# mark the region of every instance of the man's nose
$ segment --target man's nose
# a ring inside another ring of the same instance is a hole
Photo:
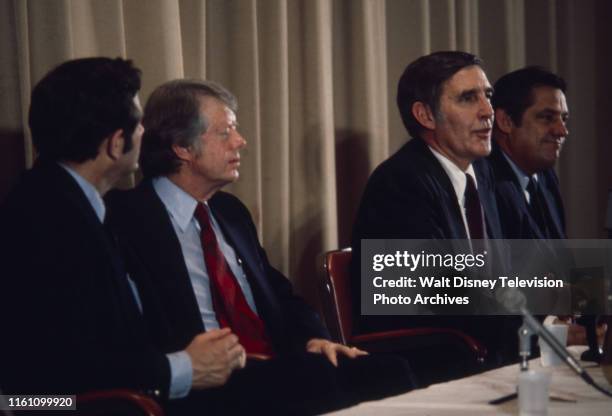
[[[234,145],[236,149],[241,149],[245,147],[247,143],[246,139],[237,131],[235,131],[235,143]]]
[[[569,133],[565,120],[559,119],[554,124],[552,128],[553,130],[553,135],[556,137],[566,137],[570,134]]]
[[[484,118],[489,118],[489,119],[493,118],[494,112],[490,99],[487,97],[483,97],[480,101],[480,116]]]

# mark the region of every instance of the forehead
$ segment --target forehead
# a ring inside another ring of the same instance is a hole
[[[236,113],[224,103],[216,98],[208,97],[200,98],[200,111],[208,120],[211,125],[219,123],[234,124],[236,121]]]
[[[451,95],[460,93],[469,90],[480,90],[484,91],[492,88],[485,73],[480,66],[474,65],[463,68],[457,72],[442,85],[442,95],[450,94]]]
[[[532,89],[531,96],[531,100],[532,102],[528,109],[538,111],[538,110],[549,109],[562,112],[567,112],[568,110],[565,94],[560,89],[550,86],[539,86]]]

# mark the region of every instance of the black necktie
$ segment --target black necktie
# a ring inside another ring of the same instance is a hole
[[[539,227],[545,238],[549,237],[548,226],[548,221],[545,206],[545,202],[539,186],[536,180],[532,176],[528,182],[527,190],[530,196],[529,208],[533,218]]]
[[[466,186],[464,195],[465,201],[465,208],[466,218],[470,235],[470,239],[484,239],[485,237],[484,217],[478,192],[475,185],[474,180],[471,175],[466,174]]]

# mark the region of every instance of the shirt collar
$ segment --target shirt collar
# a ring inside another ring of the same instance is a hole
[[[184,233],[193,217],[194,212],[197,205],[198,201],[178,186],[164,176],[153,179],[153,186],[156,192],[164,204],[169,213]]]
[[[513,170],[518,180],[522,190],[525,191],[529,183],[530,177],[523,170],[519,168],[507,154],[502,150],[503,155],[509,163]],[[537,175],[533,173],[532,177],[537,183]]]
[[[65,164],[59,162],[59,165],[69,173],[75,180],[85,195],[87,199],[93,208],[100,222],[104,222],[104,219],[106,210],[104,202],[101,196],[98,191],[93,185],[74,170]]]
[[[476,189],[478,185],[476,177],[472,164],[470,164],[465,172],[462,170],[454,163],[431,147],[429,148],[438,161],[439,161],[450,180],[458,200],[463,201],[466,185],[466,179],[465,174],[469,174],[473,178]]]

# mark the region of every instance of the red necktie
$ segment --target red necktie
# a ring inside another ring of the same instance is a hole
[[[198,202],[194,215],[201,227],[201,240],[204,258],[209,278],[214,310],[221,328],[229,326],[238,337],[240,342],[245,349],[247,353],[273,355],[273,350],[265,331],[265,326],[262,320],[253,312],[248,303],[217,242],[216,236],[212,227],[207,207]]]

